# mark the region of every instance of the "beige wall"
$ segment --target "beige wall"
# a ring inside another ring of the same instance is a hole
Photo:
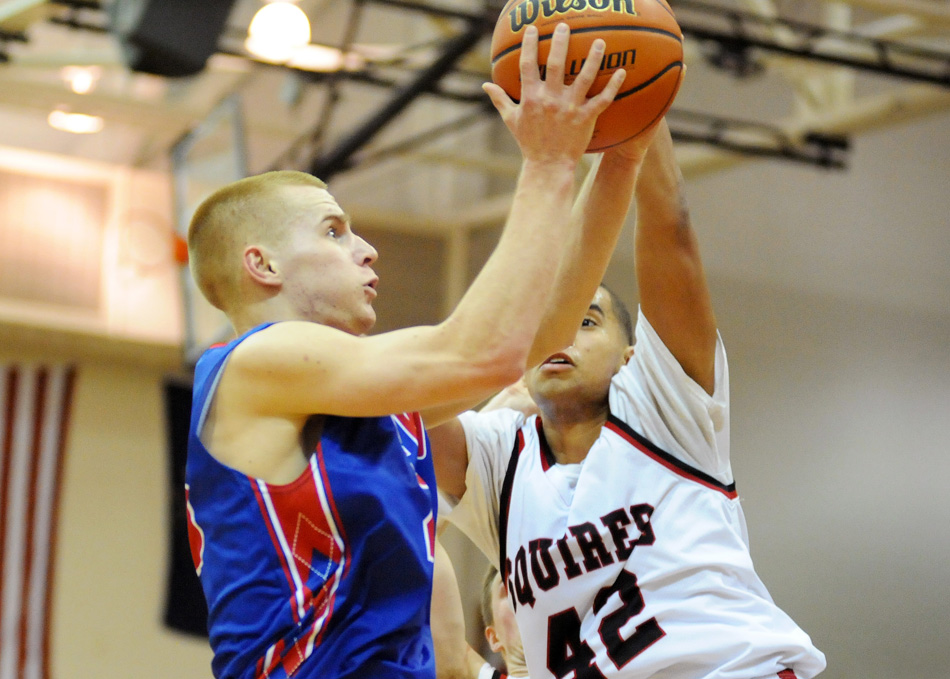
[[[774,597],[812,636],[829,657],[828,679],[936,679],[943,676],[950,655],[945,642],[950,623],[950,587],[945,566],[950,560],[946,481],[950,476],[950,319],[717,279],[712,280],[723,335],[729,352],[733,394],[733,466],[749,524],[754,561]],[[175,370],[177,352],[168,346],[106,344],[106,350],[83,349],[66,461],[55,584],[53,653],[55,676],[61,679],[209,678],[210,652],[205,642],[166,631],[161,622],[166,572],[166,454],[161,385],[164,374]],[[464,557],[457,558],[468,593],[474,596],[482,570]],[[67,342],[51,355],[64,356],[78,343]],[[12,355],[37,356],[21,349]]]
[[[829,658],[825,679],[936,679],[945,675],[950,656],[947,634],[950,629],[950,501],[945,486],[950,469],[950,318],[730,281],[713,281],[720,325],[729,354],[732,395],[733,469],[749,525],[752,553],[757,569],[776,601],[797,620]]]
[[[863,139],[855,168],[847,175],[818,175],[779,164],[759,163],[690,184],[689,193],[710,273],[721,329],[729,351],[733,391],[733,466],[749,522],[753,559],[776,600],[798,620],[830,658],[826,679],[938,679],[950,664],[950,574],[950,496],[944,487],[950,474],[950,305],[947,217],[950,211],[943,154],[927,165],[905,163],[900,175],[911,189],[887,184],[902,154],[914,149],[905,135]],[[81,363],[67,455],[55,580],[53,654],[56,679],[149,679],[210,677],[210,652],[205,643],[168,632],[161,625],[166,562],[166,458],[161,379],[178,368],[176,347],[48,332],[0,323],[0,356],[71,358]],[[380,319],[384,327],[435,320],[427,300],[438,306],[438,267],[418,268],[397,251],[381,286]],[[919,255],[920,278],[899,289],[888,258],[868,254],[893,229],[893,239],[881,247],[905,260]],[[635,296],[629,273],[629,232],[608,280],[630,300]],[[835,225],[846,218],[878,229],[861,243],[835,241]],[[801,239],[828,238],[827,257],[817,262],[799,255]],[[751,258],[742,245],[753,237],[766,237],[775,247],[768,257]],[[895,285],[889,301],[868,301],[871,277]],[[433,294],[410,296],[411,286],[385,282],[408,271],[419,276],[415,287]],[[821,273],[840,278],[840,297],[818,291]],[[946,138],[947,120],[917,142],[917,149]],[[928,310],[904,297],[915,291],[933,302]],[[745,270],[745,278],[723,274],[728,261]],[[780,284],[761,281],[774,269],[781,269]],[[477,588],[478,573],[468,575],[467,592]],[[430,246],[418,245],[430,259],[440,255]],[[471,252],[488,251],[478,235]],[[915,229],[928,239],[912,240]]]
[[[210,650],[206,641],[173,633],[162,624],[167,570],[167,455],[162,395],[162,371],[154,368],[84,361],[79,370],[63,488],[54,606],[53,665],[54,677],[74,679],[116,677],[199,679],[210,677]]]
[[[59,679],[155,678],[202,679],[210,677],[210,650],[206,641],[169,632],[162,623],[167,563],[167,457],[162,384],[164,376],[177,373],[179,350],[174,346],[125,342],[51,331],[31,330],[0,325],[0,359],[15,361],[70,361],[78,367],[61,491],[53,596],[51,652],[53,676]]]

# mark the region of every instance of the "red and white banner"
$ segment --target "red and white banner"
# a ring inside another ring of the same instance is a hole
[[[49,629],[59,490],[63,465],[63,457],[75,372],[71,365],[0,364],[0,505],[0,679],[49,679]]]

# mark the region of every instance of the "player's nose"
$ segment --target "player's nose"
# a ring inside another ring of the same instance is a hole
[[[363,265],[372,265],[378,258],[378,253],[376,249],[361,237],[357,236],[356,241],[355,255],[358,262]]]

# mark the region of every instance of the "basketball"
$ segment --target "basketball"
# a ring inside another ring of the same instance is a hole
[[[588,94],[593,96],[603,89],[613,72],[621,68],[627,71],[626,77],[613,102],[598,118],[587,152],[600,152],[635,137],[661,118],[670,107],[679,89],[683,72],[682,32],[666,0],[509,0],[497,20],[491,40],[492,80],[517,102],[520,98],[520,49],[525,27],[535,25],[539,33],[538,55],[542,79],[553,33],[558,23],[568,23],[571,33],[564,78],[568,83],[579,73],[594,40],[600,38],[606,42],[606,48],[599,72]]]

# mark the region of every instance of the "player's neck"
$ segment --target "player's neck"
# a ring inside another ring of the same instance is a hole
[[[247,303],[238,310],[229,315],[236,330],[239,335],[253,328],[266,323],[273,323],[285,321],[300,321],[311,320],[304,317],[299,313],[283,298],[276,296]]]
[[[541,407],[541,417],[544,435],[556,461],[560,464],[571,464],[583,461],[594,443],[598,438],[609,414],[609,408],[605,405],[593,411],[582,412],[574,408],[569,410],[550,407]]]
[[[514,649],[509,649],[504,654],[505,665],[507,670],[508,677],[528,677],[528,672],[523,654],[523,652],[518,652]]]

